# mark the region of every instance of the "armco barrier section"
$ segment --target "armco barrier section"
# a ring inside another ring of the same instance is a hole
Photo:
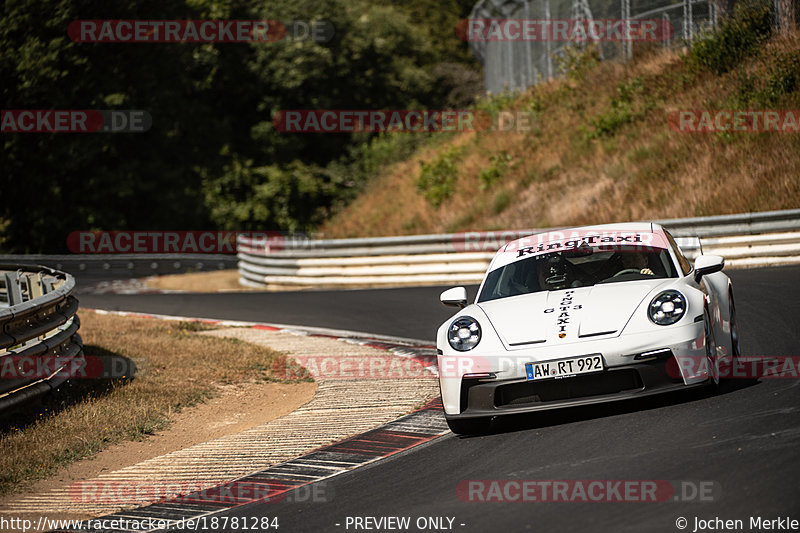
[[[166,254],[146,253],[124,254],[90,254],[55,255],[0,255],[0,261],[7,263],[36,263],[49,265],[59,270],[69,272],[79,277],[104,278],[118,279],[154,275],[164,275],[191,272],[202,272],[236,268],[236,257],[232,254]]]
[[[495,251],[507,241],[542,231],[555,231],[562,228],[542,229],[370,238],[295,241],[278,239],[256,241],[240,235],[237,242],[240,283],[246,286],[275,288],[385,286],[439,284],[468,284],[480,282]],[[687,256],[692,260],[701,252],[722,255],[729,266],[750,266],[800,263],[800,209],[656,221],[670,230]]]
[[[79,334],[78,301],[72,294],[75,288],[75,279],[66,273],[39,265],[0,264],[0,412],[53,389],[65,381],[69,375],[69,370],[85,363],[81,339]]]

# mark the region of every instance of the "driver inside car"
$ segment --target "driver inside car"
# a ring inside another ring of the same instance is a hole
[[[648,265],[648,259],[645,254],[636,252],[620,253],[621,268],[617,275],[625,271],[633,272],[637,270],[639,274],[652,276],[654,273],[652,269]]]
[[[569,266],[563,256],[559,254],[552,254],[543,259],[539,267],[539,284],[542,289],[550,291],[568,288],[573,286],[572,281],[572,277]]]

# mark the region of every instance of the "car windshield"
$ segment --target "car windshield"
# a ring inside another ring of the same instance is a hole
[[[590,286],[597,284],[650,279],[677,277],[676,270],[666,249],[658,248],[634,247],[617,247],[611,250],[607,247],[602,251],[591,249],[579,249],[559,251],[530,256],[496,269],[488,274],[477,302],[483,302],[513,296],[538,292]]]

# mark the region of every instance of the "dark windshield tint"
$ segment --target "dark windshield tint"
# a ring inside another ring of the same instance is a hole
[[[489,273],[479,296],[478,302],[488,301],[501,298],[536,292],[590,286],[597,284],[648,279],[677,277],[675,268],[667,251],[659,248],[644,248],[640,247],[627,249],[621,247],[610,251],[578,251],[570,250],[537,255],[508,264]]]
[[[681,250],[672,236],[668,231],[665,231],[667,238],[675,253],[681,269],[684,275],[688,275],[692,271],[692,266]]]

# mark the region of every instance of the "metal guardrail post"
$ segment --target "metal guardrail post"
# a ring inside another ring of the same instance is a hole
[[[6,292],[9,306],[13,306],[22,303],[23,298],[19,282],[20,281],[19,272],[15,270],[15,272],[4,273],[5,280]]]

